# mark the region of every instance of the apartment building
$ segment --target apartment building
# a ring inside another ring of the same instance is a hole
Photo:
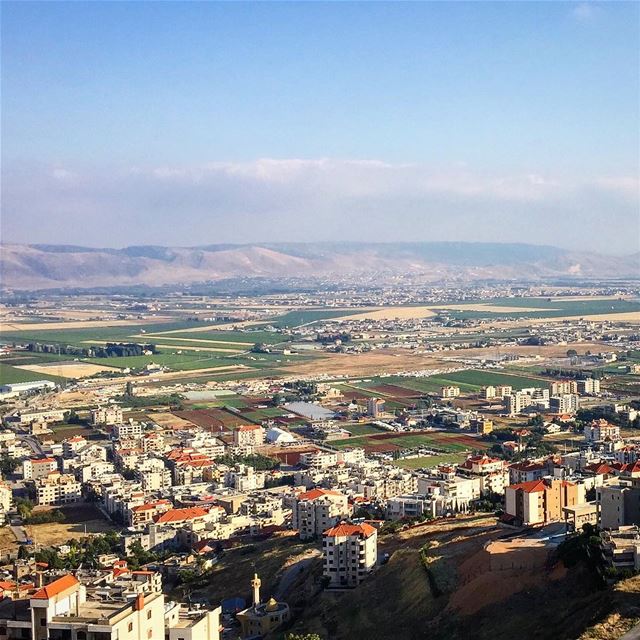
[[[36,496],[36,501],[38,505],[47,505],[58,506],[77,502],[81,500],[82,496],[81,492],[82,486],[72,474],[61,474],[58,472],[53,472],[46,477],[35,480]]]
[[[347,496],[337,491],[321,489],[313,489],[297,495],[292,506],[292,527],[298,530],[301,540],[312,539],[321,535],[327,529],[333,526],[343,519],[349,517],[350,511]]]
[[[578,505],[585,502],[585,494],[584,485],[556,479],[542,479],[508,486],[505,491],[505,514],[510,517],[515,523],[526,526],[546,524],[550,522],[559,521],[563,519],[563,508]]]
[[[330,468],[336,466],[338,462],[338,453],[319,450],[314,450],[316,451],[307,452],[300,454],[300,463],[311,469],[321,469]]]
[[[377,418],[384,413],[385,409],[385,404],[384,400],[376,397],[372,397],[367,400],[367,413],[370,417]]]
[[[336,588],[352,588],[357,586],[375,567],[377,560],[377,530],[371,525],[364,523],[359,525],[349,524],[342,522],[324,532],[323,541],[324,576],[329,578],[329,586]]]
[[[23,461],[23,476],[25,480],[36,480],[48,476],[49,474],[58,470],[58,466],[57,461],[53,458],[41,458],[37,459],[29,458]]]
[[[259,446],[263,444],[265,435],[264,430],[260,425],[242,425],[235,429],[233,433],[234,437],[234,444],[237,446]]]
[[[164,594],[157,592],[138,593],[134,598],[113,595],[110,599],[92,599],[87,594],[87,588],[73,575],[67,574],[40,588],[28,599],[14,600],[6,598],[0,602],[0,639],[7,640],[28,638],[32,640],[161,640],[167,637],[171,640],[219,640],[219,626],[220,608],[209,611],[192,612],[191,617],[182,612],[181,605],[165,602]],[[204,614],[210,614],[205,625],[201,622]]]
[[[503,495],[506,487],[509,483],[509,471],[506,462],[500,459],[490,457],[486,455],[476,455],[469,457],[457,467],[457,472],[462,475],[469,477],[475,477],[480,479],[480,489],[482,495],[491,494],[496,494]]]
[[[626,481],[613,479],[600,486],[596,487],[596,502],[598,509],[598,524],[601,529],[617,529],[621,527],[640,523],[640,479],[636,478]]]
[[[584,395],[596,395],[600,393],[600,380],[593,378],[589,378],[577,381],[577,392]]]
[[[141,438],[144,430],[142,424],[130,420],[129,422],[121,423],[113,425],[112,432],[113,437],[118,440],[133,439]]]
[[[578,411],[579,405],[579,396],[575,394],[563,394],[552,396],[549,401],[549,408],[551,412],[559,414],[574,414]]]
[[[556,396],[568,394],[574,394],[578,393],[578,386],[577,381],[571,380],[561,380],[557,381],[553,381],[550,386],[550,396]]]
[[[584,428],[584,437],[587,442],[599,442],[607,439],[614,440],[620,440],[620,428],[618,425],[610,424],[607,420],[600,418],[602,419],[594,420]]]
[[[91,424],[95,426],[109,426],[119,424],[123,422],[123,413],[121,407],[113,405],[102,407],[98,407],[91,410],[90,415]]]
[[[442,399],[449,399],[458,397],[460,394],[460,388],[456,386],[443,386],[440,390],[440,395]]]

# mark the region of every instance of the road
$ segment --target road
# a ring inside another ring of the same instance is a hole
[[[18,543],[25,543],[28,539],[26,530],[23,526],[19,525],[10,525],[10,528],[16,539]]]
[[[276,600],[281,601],[286,599],[286,595],[295,581],[309,566],[313,561],[321,555],[320,550],[314,550],[313,555],[304,558],[296,562],[286,569],[282,575],[279,582],[274,596]]]
[[[26,445],[37,455],[44,456],[44,451],[39,441],[35,437],[27,436],[16,435],[16,440]]]

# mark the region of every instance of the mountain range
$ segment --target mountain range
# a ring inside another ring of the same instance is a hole
[[[565,250],[557,247],[522,244],[443,242],[388,243],[313,242],[295,243],[220,244],[195,247],[133,246],[120,249],[83,247],[66,245],[39,245],[5,244],[0,247],[0,275],[3,289],[38,289],[110,287],[138,285],[156,286],[201,283],[241,277],[287,278],[292,277],[346,277],[412,275],[426,282],[497,280],[543,280],[563,278],[587,279],[637,278],[640,274],[640,253],[623,257]]]

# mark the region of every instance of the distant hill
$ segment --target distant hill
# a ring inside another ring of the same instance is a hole
[[[453,281],[466,282],[489,279],[506,280],[564,278],[603,278],[636,277],[640,274],[640,255],[617,257],[584,252],[573,252],[554,247],[521,244],[441,242],[397,243],[337,243],[274,243],[233,245],[225,244],[190,247],[134,246],[121,249],[105,249],[63,245],[29,245],[7,244],[1,246],[0,270],[3,288],[26,289],[180,284],[208,282],[237,277],[270,277],[346,276],[412,274],[428,282]]]

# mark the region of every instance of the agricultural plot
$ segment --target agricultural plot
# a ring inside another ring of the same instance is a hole
[[[86,347],[88,342],[131,342],[153,341],[145,335],[158,331],[179,330],[201,325],[200,323],[187,322],[170,323],[108,327],[89,327],[81,329],[57,329],[53,330],[47,329],[37,330],[31,329],[23,331],[0,331],[0,341],[7,343],[15,342],[20,343],[38,342],[39,343],[69,345]],[[134,338],[134,336],[141,335],[141,331],[144,331],[143,337]]]
[[[236,358],[217,355],[190,353],[160,353],[147,356],[138,356],[88,359],[85,361],[100,365],[107,365],[111,367],[136,369],[143,368],[152,363],[170,368],[177,371],[184,371],[222,366],[228,366],[240,363]]]
[[[271,321],[270,324],[281,328],[288,327],[295,327],[309,324],[323,320],[327,320],[335,318],[343,318],[347,316],[359,315],[357,310],[314,309],[312,310],[299,310],[289,312]]]
[[[374,425],[366,424],[354,424],[343,427],[345,430],[352,434],[352,436],[362,436],[373,435],[383,433],[387,433],[385,429],[378,427]]]
[[[271,331],[256,330],[254,331],[248,330],[244,331],[230,330],[217,330],[212,327],[211,330],[203,330],[196,332],[189,332],[173,331],[169,332],[161,331],[147,331],[146,334],[150,342],[152,337],[154,341],[163,341],[168,338],[177,339],[183,339],[190,343],[200,344],[210,341],[224,343],[240,343],[252,345],[256,343],[270,344],[270,345],[292,341],[294,337]]]
[[[450,381],[456,384],[463,384],[478,388],[489,385],[510,385],[515,389],[519,389],[531,387],[548,387],[549,383],[546,379],[521,376],[486,370],[466,370],[448,374],[438,379]]]
[[[449,453],[480,449],[485,449],[489,446],[483,441],[468,435],[449,432],[426,432],[390,432],[378,434],[353,437],[345,440],[332,441],[331,445],[337,448],[354,447],[362,447],[368,452],[392,452],[396,450],[421,447],[432,448]]]
[[[456,318],[493,318],[509,316],[532,319],[562,317],[578,317],[608,314],[628,314],[634,312],[640,314],[640,304],[634,301],[596,298],[566,300],[550,298],[504,298],[486,301],[487,310],[482,310],[475,304],[473,310],[445,310],[448,316]],[[500,312],[490,311],[491,306],[503,308]],[[528,307],[528,311],[520,311],[524,307]],[[512,306],[513,311],[506,310]],[[479,301],[480,305],[484,301]]]
[[[24,382],[31,382],[45,379],[60,383],[65,382],[65,379],[54,375],[40,373],[18,368],[4,363],[0,363],[0,384],[6,384]]]

